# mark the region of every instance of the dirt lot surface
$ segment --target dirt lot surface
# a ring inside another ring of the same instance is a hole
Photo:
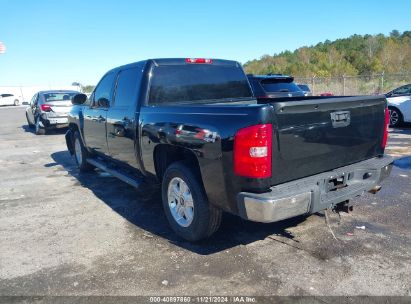
[[[356,200],[353,214],[343,214],[340,225],[336,214],[331,215],[331,225],[339,241],[334,240],[321,214],[270,224],[262,224],[247,222],[233,216],[225,215],[220,230],[209,240],[196,244],[181,241],[169,229],[163,214],[158,193],[138,192],[126,184],[104,173],[96,172],[80,175],[73,160],[66,150],[63,130],[44,136],[36,136],[26,125],[23,108],[2,107],[0,111],[0,254],[0,295],[253,295],[411,295],[411,128],[391,130],[388,152],[398,159],[391,175],[377,195],[368,194]]]

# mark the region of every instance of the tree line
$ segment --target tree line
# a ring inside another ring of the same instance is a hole
[[[265,55],[258,59],[249,61],[244,64],[245,71],[248,73],[258,74],[279,73],[302,77],[325,77],[366,75],[370,75],[380,73],[407,73],[411,72],[411,31],[405,31],[401,34],[398,30],[394,30],[388,35],[381,34],[373,35],[353,35],[347,38],[332,41],[328,40],[319,43],[313,46],[304,46],[292,51],[285,51],[278,54],[270,55]]]

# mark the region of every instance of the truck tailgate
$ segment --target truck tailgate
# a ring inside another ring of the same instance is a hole
[[[273,164],[272,185],[274,185],[331,170],[383,154],[384,150],[381,146],[384,128],[384,114],[386,103],[384,96],[357,96],[355,97],[339,97],[319,99],[309,99],[294,101],[272,103],[276,114],[273,125],[276,138],[273,142]]]

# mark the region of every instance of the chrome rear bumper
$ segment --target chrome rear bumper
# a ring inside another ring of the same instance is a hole
[[[271,187],[269,192],[259,193],[240,192],[237,196],[237,205],[239,210],[240,216],[251,221],[262,222],[274,222],[300,215],[314,213],[334,206],[340,203],[361,195],[365,192],[374,190],[380,185],[381,181],[388,177],[391,171],[393,158],[385,155],[384,157],[374,158],[347,166],[294,181]]]

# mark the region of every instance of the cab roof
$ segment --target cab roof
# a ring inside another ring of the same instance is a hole
[[[234,66],[241,67],[241,65],[238,61],[220,59],[206,58],[156,58],[152,59],[148,59],[116,67],[108,71],[107,73],[112,72],[123,69],[133,67],[150,62],[157,66],[168,65],[174,65],[191,64],[218,65]],[[186,62],[190,59],[203,59],[212,61],[206,63]]]

